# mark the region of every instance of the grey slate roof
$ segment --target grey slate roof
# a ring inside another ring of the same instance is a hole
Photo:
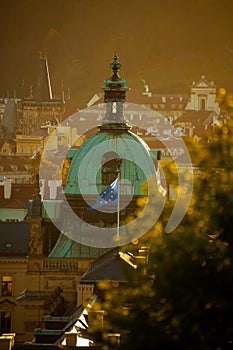
[[[0,222],[0,257],[7,256],[27,256],[29,251],[28,244],[29,240],[30,228],[30,223],[26,222]]]
[[[128,273],[132,272],[133,267],[128,263],[122,259],[117,248],[109,251],[102,255],[92,263],[88,269],[84,274],[80,280],[80,283],[95,283],[101,280],[107,279],[113,281],[124,283],[128,282]]]

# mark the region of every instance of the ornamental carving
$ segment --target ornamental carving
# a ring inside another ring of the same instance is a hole
[[[39,255],[42,254],[43,247],[42,243],[41,234],[41,228],[40,221],[35,221],[37,222],[31,222],[30,238],[29,243],[29,247],[30,253]]]

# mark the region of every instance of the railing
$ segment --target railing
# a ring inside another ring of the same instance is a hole
[[[39,257],[35,256],[33,257],[29,257],[28,262],[28,271],[40,272],[44,271],[45,272],[71,272],[69,273],[76,272],[83,272],[87,270],[90,264],[91,260],[87,258],[65,258],[59,257],[55,258],[55,257],[51,258],[47,257]]]
[[[79,266],[78,261],[78,259],[74,258],[67,258],[51,258],[46,259],[43,259],[43,270],[46,271],[56,270],[57,271],[78,271]]]

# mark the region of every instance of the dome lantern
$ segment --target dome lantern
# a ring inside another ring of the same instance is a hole
[[[107,105],[106,110],[106,114],[103,123],[100,127],[101,130],[105,130],[114,129],[119,132],[120,129],[122,131],[130,129],[130,125],[127,122],[123,114],[123,104],[126,100],[126,91],[129,89],[126,85],[126,80],[122,79],[119,75],[119,71],[121,67],[121,63],[119,61],[119,57],[116,53],[113,57],[113,62],[110,63],[110,67],[113,71],[113,75],[109,78],[105,80],[105,86],[103,87],[104,93],[104,100]]]

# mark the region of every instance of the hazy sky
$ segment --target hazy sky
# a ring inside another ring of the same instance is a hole
[[[26,88],[34,84],[38,70],[39,51],[47,52],[54,94],[59,94],[59,85],[63,79],[65,89],[70,88],[74,100],[82,107],[92,95],[100,90],[104,80],[111,75],[109,65],[116,50],[119,54],[122,65],[121,76],[127,80],[127,85],[135,89],[142,89],[142,79],[146,80],[153,92],[187,92],[189,85],[204,73],[208,79],[219,81],[233,88],[233,0],[82,0],[0,0],[1,11],[0,30],[0,61],[1,65],[0,74],[0,96],[6,94],[7,88],[12,96],[15,88],[19,94],[22,79],[24,79]]]

